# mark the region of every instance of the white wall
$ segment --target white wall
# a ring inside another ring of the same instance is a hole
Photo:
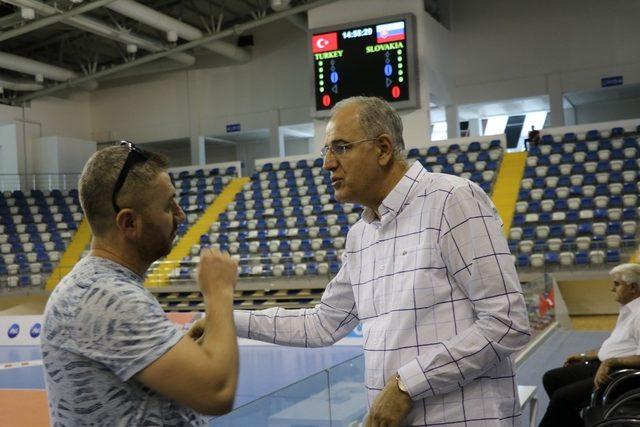
[[[54,136],[49,136],[33,140],[31,145],[33,161],[33,167],[30,173],[41,174],[47,174],[80,173],[86,162],[96,150],[96,142],[73,138]]]
[[[343,0],[309,12],[310,28],[412,11],[418,19],[421,109],[402,113],[405,122],[407,146],[423,146],[429,134],[429,97],[432,93],[441,106],[472,104],[509,99],[518,99],[554,93],[553,99],[561,99],[561,93],[595,90],[600,88],[600,77],[622,75],[626,85],[640,83],[640,51],[637,47],[640,29],[636,22],[640,6],[635,0],[602,1],[598,0],[530,0],[456,0],[452,5],[450,32],[424,13],[422,0]],[[101,84],[101,88],[91,93],[80,93],[70,97],[36,100],[26,109],[0,105],[0,123],[15,124],[16,144],[10,153],[19,172],[31,171],[33,167],[31,140],[47,136],[61,136],[86,140],[105,141],[126,137],[138,142],[182,139],[188,144],[200,135],[225,134],[227,124],[239,122],[244,130],[269,128],[268,156],[278,155],[277,126],[310,121],[312,87],[306,34],[285,20],[253,31],[255,43],[250,62],[243,64],[222,63],[208,56],[198,56],[198,69]],[[576,123],[640,116],[640,105],[633,99],[577,107],[574,113]],[[322,141],[324,121],[315,122],[316,141]],[[230,152],[222,150],[219,157],[212,152],[206,155],[227,160]],[[264,147],[249,152],[266,152]],[[2,157],[9,155],[4,147]]]
[[[640,3],[633,0],[602,1],[596,0],[541,0],[537,1],[517,0],[506,1],[498,0],[457,0],[452,3],[452,32],[455,58],[451,70],[454,80],[454,102],[459,105],[505,99],[521,98],[547,94],[557,81],[559,91],[563,93],[599,89],[601,77],[623,75],[625,84],[640,83],[640,52],[637,48],[637,41],[640,37],[640,27],[636,23],[640,10]]]
[[[227,162],[238,160],[238,157],[236,144],[231,144],[225,145],[207,142],[205,143],[206,161],[207,164]]]
[[[14,174],[18,173],[18,162],[16,126],[15,124],[4,124],[0,126],[0,175],[9,174]]]
[[[310,138],[295,138],[287,137],[284,141],[285,156],[310,154]]]
[[[252,48],[252,60],[246,63],[191,70],[130,80],[130,83],[104,88],[93,92],[91,96],[91,118],[94,138],[99,141],[116,139],[125,136],[139,142],[196,137],[200,135],[218,135],[226,133],[226,124],[240,123],[243,130],[263,128],[273,129],[271,133],[277,135],[277,126],[309,121],[311,77],[307,70],[306,43],[306,34],[285,20],[265,28],[259,28],[253,31],[255,44]],[[205,64],[211,62],[211,58],[199,57],[197,62]],[[277,155],[277,140],[274,147]]]
[[[14,173],[25,174],[34,172],[34,143],[37,139],[48,136],[64,135],[66,137],[88,140],[91,133],[91,127],[89,111],[89,95],[85,91],[68,96],[59,98],[49,97],[32,101],[29,106],[23,108],[4,105],[0,105],[0,122],[10,126],[2,131],[3,157],[8,156],[0,162],[0,173]],[[7,148],[7,141],[13,141],[8,143],[12,148]]]
[[[592,103],[576,106],[575,110],[576,124],[599,122],[600,121],[610,121],[636,118],[640,117],[640,99],[635,98],[633,99],[620,99],[603,102]]]

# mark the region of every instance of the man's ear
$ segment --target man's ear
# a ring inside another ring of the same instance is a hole
[[[376,141],[377,147],[379,151],[378,158],[378,162],[380,166],[387,166],[393,158],[394,144],[390,136],[386,134],[381,134]]]
[[[129,238],[133,238],[137,237],[138,233],[138,227],[139,217],[136,212],[129,208],[124,208],[117,214],[116,219],[116,225],[118,229],[125,237]]]

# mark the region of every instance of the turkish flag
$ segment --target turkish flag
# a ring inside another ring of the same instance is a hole
[[[312,52],[317,53],[337,50],[338,48],[337,32],[332,32],[334,33],[329,33],[312,36]]]

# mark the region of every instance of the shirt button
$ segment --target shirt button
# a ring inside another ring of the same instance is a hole
[[[407,253],[406,249],[405,251],[404,249],[402,252],[402,255],[406,255]]]

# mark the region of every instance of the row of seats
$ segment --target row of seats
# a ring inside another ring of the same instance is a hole
[[[561,135],[552,135],[548,134],[544,135],[540,138],[540,146],[558,143],[569,143],[585,141],[596,141],[609,138],[613,139],[622,138],[626,136],[631,138],[640,132],[640,125],[633,129],[625,129],[622,127],[615,127],[610,130],[604,129],[592,129],[585,133],[575,132],[567,132]]]
[[[182,265],[171,273],[171,279],[184,280],[192,277],[194,263],[202,246],[212,246],[228,251],[239,260],[241,277],[335,274],[340,264],[340,256],[350,226],[358,220],[362,211],[362,206],[350,204],[339,204],[335,201],[330,176],[322,167],[322,158],[291,161],[269,162],[259,166],[248,182],[210,228],[209,232],[201,235],[198,243],[192,247],[189,255],[182,260]],[[434,172],[454,173],[478,182],[487,192],[491,191],[503,153],[499,139],[495,141],[409,150],[408,157],[417,160]]]
[[[0,286],[14,287],[41,286],[54,269],[83,217],[79,202],[77,189],[67,191],[53,190],[49,192],[38,190],[32,190],[27,193],[21,191],[5,192],[0,195]]]
[[[538,268],[599,265],[615,262],[637,246],[637,221],[640,216],[640,160],[638,156],[640,148],[637,138],[619,127],[609,132],[593,130],[581,137],[572,132],[561,136],[544,135],[540,144],[530,148],[509,235],[509,246],[520,268]]]
[[[595,266],[602,266],[606,264],[614,265],[621,263],[621,251],[617,249],[610,249],[606,250],[579,251],[575,252],[571,251],[559,252],[550,251],[543,253],[532,253],[534,254],[519,253],[516,258],[516,265],[521,268],[545,268],[554,267]]]
[[[0,287],[31,286],[41,286],[55,268],[83,217],[77,189],[66,191],[54,190],[50,191],[32,190],[28,192],[17,191],[0,193]],[[204,209],[238,173],[236,167],[201,169],[190,171],[174,171],[170,172],[173,181],[178,189],[180,206],[187,212],[188,223],[180,225],[179,232],[183,233],[199,216]]]

